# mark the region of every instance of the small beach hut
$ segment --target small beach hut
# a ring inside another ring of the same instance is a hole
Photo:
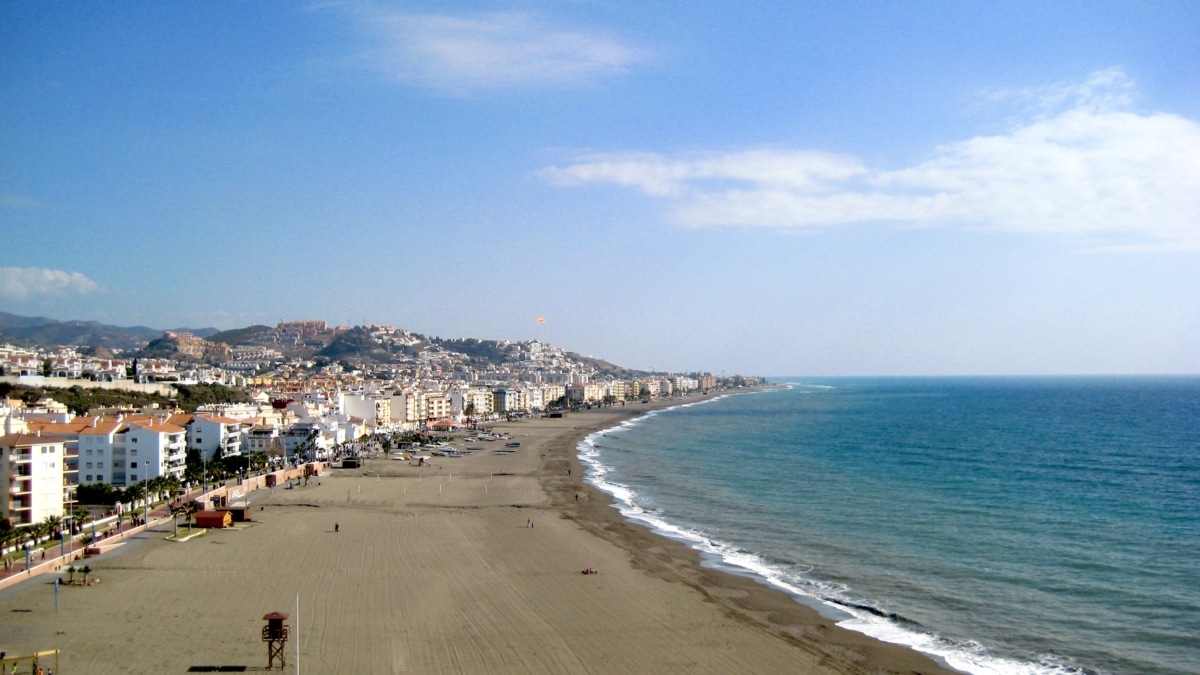
[[[195,514],[195,522],[198,527],[223,528],[231,526],[233,521],[232,515],[227,511],[200,511]]]

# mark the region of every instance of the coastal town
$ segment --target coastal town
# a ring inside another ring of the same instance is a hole
[[[293,321],[240,336],[235,345],[172,331],[134,351],[0,346],[0,382],[9,392],[0,405],[0,482],[6,493],[0,504],[4,554],[82,532],[85,524],[116,509],[133,509],[149,495],[167,495],[206,482],[314,462],[329,462],[366,447],[391,447],[394,439],[450,432],[491,422],[548,414],[579,407],[614,406],[758,384],[757,378],[625,371],[542,342],[433,341],[390,326],[328,327],[324,321]],[[55,399],[53,394],[94,388],[155,395],[159,401],[80,408]],[[199,385],[226,392],[229,400],[183,408],[176,399],[180,389]],[[349,338],[387,356],[366,358],[361,348],[336,360],[321,355],[321,350],[338,344]]]
[[[681,543],[647,545],[646,532],[623,521],[604,494],[584,480],[583,438],[665,408],[761,389],[761,378],[630,371],[541,342],[437,341],[387,327],[326,328],[322,323],[291,324],[254,332],[261,345],[231,345],[173,330],[132,350],[3,346],[0,382],[0,483],[5,489],[0,537],[0,615],[5,616],[0,665],[15,672],[199,672],[255,670],[305,666],[311,672],[441,672],[444,653],[456,651],[454,672],[582,672],[622,651],[621,673],[644,663],[657,672],[691,652],[696,620],[728,643],[734,672],[769,672],[801,662],[806,672],[835,673],[820,661],[849,650],[879,664],[897,654],[874,655],[867,639],[845,630],[815,654],[743,621],[764,606],[796,636],[831,622],[788,600],[781,612],[773,592],[733,575],[720,577],[747,608],[715,605],[692,589],[716,584]],[[628,616],[612,639],[596,643],[586,622],[548,639],[543,616]],[[291,643],[259,641],[258,617],[275,622],[261,640],[295,629]],[[340,337],[366,348],[327,356]],[[520,634],[519,645],[498,654],[492,647]],[[398,348],[393,361],[373,347],[390,343]],[[483,624],[463,630],[459,624],[466,615]],[[320,612],[299,614],[301,598]],[[347,588],[336,579],[368,578]],[[694,618],[680,624],[676,610]]]

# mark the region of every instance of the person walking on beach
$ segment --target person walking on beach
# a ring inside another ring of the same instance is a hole
[[[335,533],[341,532],[340,531],[340,525],[339,523],[335,523]]]

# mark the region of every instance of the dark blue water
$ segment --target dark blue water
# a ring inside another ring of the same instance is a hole
[[[956,668],[975,673],[1115,673],[1170,674],[1200,672],[1200,378],[924,378],[797,380],[782,390],[725,397],[715,401],[667,410],[594,436],[580,446],[594,482],[615,495],[626,513],[689,541],[726,565],[753,572],[769,582],[842,611],[850,628],[939,655]]]

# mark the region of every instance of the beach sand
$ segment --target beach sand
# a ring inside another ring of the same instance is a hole
[[[196,667],[243,666],[258,672],[268,664],[260,617],[275,610],[289,614],[292,638],[286,645],[287,670],[294,673],[297,644],[302,673],[950,673],[921,654],[841,629],[784,594],[747,578],[703,568],[697,552],[623,520],[607,496],[584,484],[574,445],[587,433],[649,408],[639,404],[548,419],[496,424],[523,446],[510,456],[494,455],[501,442],[469,444],[484,449],[464,458],[435,458],[431,467],[419,468],[398,460],[373,459],[362,469],[335,469],[304,487],[255,493],[249,523],[230,530],[213,530],[182,543],[167,541],[171,524],[160,525],[116,552],[88,560],[98,585],[62,587],[55,612],[52,574],[0,593],[0,647],[11,655],[60,648],[60,674],[184,673]]]

